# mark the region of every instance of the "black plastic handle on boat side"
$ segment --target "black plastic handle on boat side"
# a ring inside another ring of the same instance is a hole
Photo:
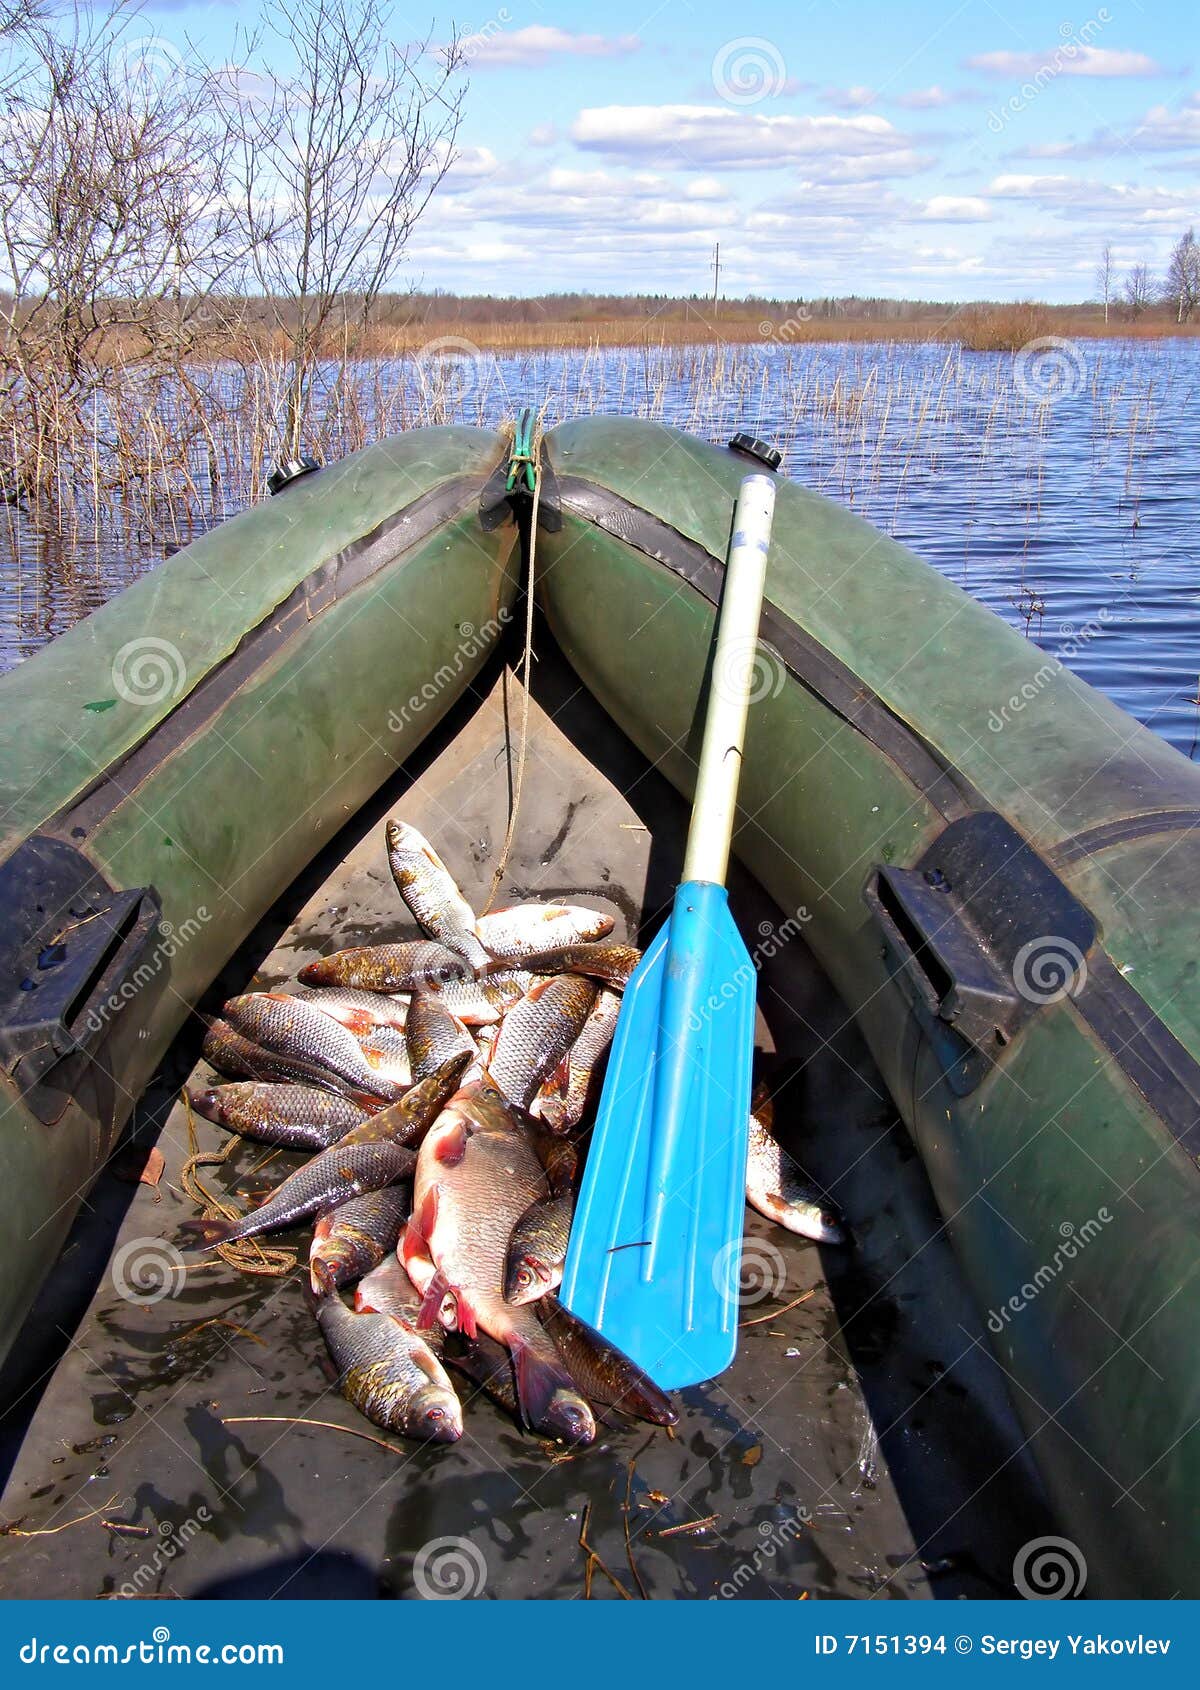
[[[940,1057],[952,1087],[960,1096],[969,1093],[1035,1012],[1069,993],[1097,934],[1093,918],[1008,822],[996,812],[977,812],[949,824],[913,868],[875,867],[863,892],[883,942],[883,957]]]
[[[51,1070],[70,1057],[86,1057],[95,1050],[127,1002],[147,983],[137,972],[159,922],[161,906],[152,888],[115,890],[90,861],[69,842],[46,835],[32,835],[0,868],[0,1063],[41,1119],[51,1119],[55,1105],[39,1108],[39,1093]]]

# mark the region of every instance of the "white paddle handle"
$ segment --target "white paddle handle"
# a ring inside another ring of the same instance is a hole
[[[683,869],[683,880],[724,884],[730,852],[747,717],[752,694],[762,684],[764,659],[758,648],[758,634],[775,500],[775,481],[766,474],[752,474],[742,481],[735,505],[701,751]]]

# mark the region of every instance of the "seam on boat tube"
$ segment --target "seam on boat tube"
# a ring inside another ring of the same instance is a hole
[[[949,767],[911,725],[895,714],[861,677],[769,600],[764,601],[761,629],[764,641],[778,654],[791,677],[834,714],[875,746],[948,822],[990,804],[961,773]],[[681,577],[715,607],[723,577],[723,564],[704,547],[645,510],[602,487],[578,477],[561,476],[560,491],[564,508]]]
[[[329,609],[428,539],[442,524],[472,509],[484,480],[475,473],[452,478],[432,488],[312,570],[256,624],[247,629],[230,652],[217,662],[171,712],[159,719],[141,740],[119,756],[37,830],[79,840],[115,812],[168,758],[188,744],[264,666]],[[400,532],[412,524],[412,533]]]
[[[1123,975],[1098,940],[1089,953],[1087,980],[1072,1002],[1102,1055],[1112,1060],[1190,1159],[1192,1171],[1200,1171],[1200,1063]],[[764,639],[780,656],[791,678],[872,743],[948,822],[975,809],[995,809],[959,772],[944,766],[932,748],[839,659],[768,601],[761,622]],[[583,477],[561,476],[560,491],[566,510],[685,580],[716,608],[723,566],[707,549],[645,510]],[[1166,810],[1096,825],[1049,849],[1025,842],[1053,871],[1106,847],[1151,833],[1200,825],[1200,812]],[[832,683],[839,691],[850,686],[863,708],[852,713],[824,690]],[[808,659],[808,673],[796,666],[795,658]]]

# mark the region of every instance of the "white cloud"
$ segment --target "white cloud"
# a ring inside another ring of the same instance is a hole
[[[961,92],[957,94],[944,90],[938,85],[933,85],[927,88],[914,90],[897,98],[895,103],[907,109],[922,110],[941,109],[965,97]]]
[[[823,103],[840,110],[861,110],[873,104],[879,97],[874,89],[863,85],[857,85],[846,88],[827,88],[818,97]]]
[[[692,180],[684,189],[684,197],[691,200],[725,200],[729,198],[728,191],[720,181],[713,177],[700,177]]]
[[[1157,150],[1200,149],[1200,91],[1192,94],[1176,109],[1161,105],[1153,107],[1133,132],[1131,143],[1136,147],[1149,147]]]
[[[967,67],[997,75],[1027,77],[1051,74],[1106,78],[1117,77],[1152,77],[1166,74],[1161,66],[1143,53],[1094,47],[1069,40],[1043,52],[1022,52],[998,51],[974,55],[966,60]]]
[[[623,57],[636,51],[643,45],[637,36],[607,37],[603,35],[575,33],[554,26],[531,25],[515,30],[487,27],[465,36],[463,44],[466,57],[471,68],[506,66],[539,66],[556,57],[608,58]]]
[[[1195,190],[1178,192],[1159,187],[1112,183],[1063,175],[1004,174],[994,179],[988,190],[993,197],[1034,204],[1076,221],[1105,221],[1117,227],[1157,229],[1195,220],[1200,206]]]
[[[800,164],[827,180],[854,179],[915,172],[927,163],[913,151],[908,139],[884,118],[870,114],[852,117],[771,115],[733,108],[692,105],[612,106],[581,110],[572,129],[572,137],[581,148],[617,157],[639,158],[666,165],[693,165],[731,169],[754,169]]]
[[[930,198],[922,207],[919,216],[922,221],[953,223],[966,223],[988,221],[992,216],[991,208],[985,199],[975,196],[950,196],[938,195]]]

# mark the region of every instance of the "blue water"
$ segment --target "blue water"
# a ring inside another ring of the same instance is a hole
[[[903,344],[651,348],[470,358],[453,349],[448,360],[371,366],[364,374],[370,399],[354,407],[332,381],[318,428],[317,450],[325,459],[399,426],[453,419],[492,426],[524,403],[544,403],[549,421],[590,410],[657,417],[715,441],[746,428],[782,445],[788,474],[848,505],[913,549],[1188,755],[1196,749],[1200,618],[1200,342],[1108,340],[1041,349],[1027,358]],[[219,500],[160,502],[154,524],[96,515],[68,540],[51,540],[9,509],[0,523],[0,666],[10,667],[159,561],[165,550],[252,498],[245,448],[235,443]],[[247,392],[239,371],[214,375],[213,404],[235,415]],[[226,438],[240,444],[245,430],[231,425]]]

